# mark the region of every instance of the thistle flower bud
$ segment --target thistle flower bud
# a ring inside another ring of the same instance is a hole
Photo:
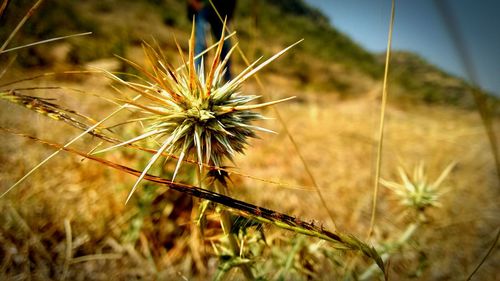
[[[245,95],[240,92],[242,83],[273,60],[277,58],[300,41],[285,49],[259,65],[255,62],[230,81],[224,81],[223,76],[229,57],[236,47],[231,49],[225,58],[221,58],[222,46],[224,42],[224,28],[208,74],[202,65],[196,72],[194,62],[194,25],[189,43],[189,57],[187,61],[187,67],[182,68],[178,71],[173,69],[167,61],[161,51],[154,48],[147,44],[143,44],[143,48],[152,70],[147,70],[144,66],[128,61],[148,78],[139,83],[128,82],[108,72],[112,79],[137,92],[144,98],[136,101],[128,100],[122,101],[145,116],[139,120],[145,124],[145,130],[143,134],[107,149],[107,150],[148,138],[153,137],[162,144],[156,154],[152,157],[130,193],[127,201],[147,172],[163,153],[179,155],[178,163],[173,176],[173,181],[183,160],[190,155],[194,154],[201,170],[202,164],[221,166],[224,159],[231,160],[236,153],[242,153],[248,143],[248,139],[256,137],[256,131],[270,131],[251,124],[256,120],[263,119],[262,115],[253,110],[285,101],[292,98],[260,104],[248,104],[259,97],[254,95]],[[182,50],[177,43],[180,56],[183,56]]]

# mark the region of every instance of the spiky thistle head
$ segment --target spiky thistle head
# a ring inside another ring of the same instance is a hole
[[[426,174],[424,170],[424,165],[422,161],[418,166],[415,167],[413,175],[411,177],[403,168],[399,167],[398,170],[402,183],[388,181],[381,179],[381,184],[395,192],[395,194],[401,199],[400,203],[404,206],[409,207],[421,212],[428,207],[436,206],[440,206],[439,201],[438,201],[443,192],[442,188],[439,187],[455,165],[455,162],[448,165],[434,182],[428,182]]]
[[[144,133],[134,138],[109,148],[107,150],[148,138],[153,137],[161,144],[155,155],[151,159],[133,188],[131,194],[155,161],[164,153],[178,155],[178,163],[174,173],[174,178],[184,158],[191,154],[195,155],[200,168],[204,164],[221,166],[223,159],[231,159],[235,153],[242,153],[247,143],[248,139],[256,136],[255,130],[270,131],[250,124],[253,120],[263,119],[262,115],[251,110],[275,104],[289,99],[259,104],[248,104],[259,96],[241,94],[240,90],[242,83],[266,65],[284,53],[295,44],[283,50],[257,66],[258,60],[251,65],[230,81],[224,81],[223,76],[229,57],[236,47],[231,49],[225,58],[221,58],[221,53],[224,40],[224,28],[208,72],[205,72],[203,65],[196,72],[194,62],[195,58],[194,51],[194,24],[189,44],[189,53],[188,62],[184,59],[182,50],[176,42],[185,67],[176,70],[167,62],[163,53],[147,44],[142,45],[152,71],[133,62],[127,61],[145,75],[148,79],[143,79],[141,84],[125,81],[110,73],[111,78],[139,93],[140,99],[135,100],[127,99],[121,101],[145,114],[140,120],[146,124]]]

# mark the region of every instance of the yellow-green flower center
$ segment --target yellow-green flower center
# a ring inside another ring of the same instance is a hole
[[[207,120],[215,118],[215,115],[211,111],[197,107],[192,107],[186,111],[186,114],[187,118],[191,118],[195,120],[196,121],[207,121]]]

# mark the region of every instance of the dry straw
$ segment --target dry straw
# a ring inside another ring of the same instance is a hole
[[[200,171],[207,165],[221,166],[223,159],[231,159],[234,154],[242,152],[247,143],[248,138],[255,137],[255,131],[269,131],[251,124],[255,120],[262,119],[261,115],[253,110],[285,101],[292,98],[258,104],[247,104],[258,97],[244,95],[239,92],[241,84],[264,67],[287,51],[300,41],[281,51],[260,64],[256,61],[230,81],[223,81],[222,78],[228,58],[220,59],[224,37],[221,36],[212,64],[207,73],[201,68],[197,71],[194,66],[194,34],[189,43],[190,47],[188,61],[184,60],[187,66],[178,71],[169,65],[161,51],[144,43],[144,49],[151,70],[130,61],[128,62],[143,73],[146,78],[136,82],[126,81],[111,73],[105,72],[113,80],[139,94],[131,99],[125,97],[116,99],[123,104],[106,117],[90,126],[70,117],[78,112],[62,108],[45,100],[18,94],[12,89],[3,91],[2,98],[14,103],[22,105],[39,113],[80,128],[83,132],[64,145],[46,143],[58,150],[33,169],[28,174],[7,190],[7,192],[59,152],[65,150],[139,177],[129,195],[127,201],[142,179],[165,185],[172,189],[225,206],[228,211],[298,233],[316,237],[332,242],[334,246],[342,249],[359,250],[366,256],[374,260],[383,272],[384,265],[375,249],[349,234],[328,231],[321,226],[306,222],[297,218],[231,198],[220,193],[203,189],[201,184],[197,186],[183,184],[147,174],[151,167],[163,154],[169,157],[176,154],[177,166],[174,172],[174,178],[183,160],[192,154]],[[144,169],[140,171],[77,151],[68,147],[85,134],[92,134],[114,144],[101,152],[124,146],[130,146],[143,139],[153,138],[160,144]],[[123,109],[133,109],[142,114],[140,122],[146,124],[144,133],[129,140],[119,142],[103,133],[103,123]],[[179,49],[179,55],[183,58],[183,52]]]

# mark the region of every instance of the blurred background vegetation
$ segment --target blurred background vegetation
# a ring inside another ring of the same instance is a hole
[[[233,25],[244,52],[250,57],[267,56],[301,38],[306,39],[290,55],[283,58],[283,65],[272,65],[268,71],[287,77],[297,88],[326,92],[336,92],[344,97],[355,96],[367,92],[382,78],[383,64],[383,54],[374,54],[367,51],[330,25],[327,17],[318,10],[307,5],[301,0],[278,1],[250,0],[240,0]],[[91,36],[69,40],[68,46],[53,49],[55,44],[46,44],[20,52],[17,62],[25,67],[51,67],[58,59],[73,64],[82,64],[116,55],[132,58],[143,39],[150,42],[154,37],[165,50],[174,49],[172,34],[176,34],[182,43],[190,27],[190,21],[187,17],[184,1],[164,0],[103,0],[75,1],[53,0],[41,7],[26,24],[22,31],[23,36],[17,36],[14,45],[32,42],[50,37],[66,35],[81,32],[92,31]],[[473,102],[466,82],[439,69],[412,53],[402,51],[393,53],[391,75],[391,97],[401,101],[451,105],[473,108]],[[0,20],[0,38],[6,38],[11,30],[29,8],[31,0],[9,1],[8,10]],[[496,104],[498,99],[490,95],[490,102]],[[57,51],[66,53],[58,56]]]

